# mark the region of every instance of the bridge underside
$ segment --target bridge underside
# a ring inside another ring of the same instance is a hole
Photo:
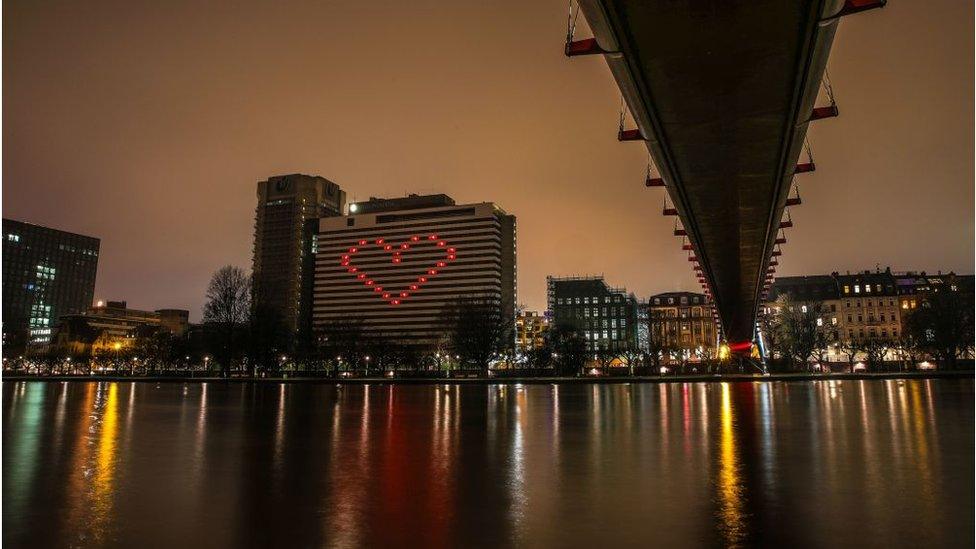
[[[783,209],[817,95],[843,0],[580,0],[581,8],[613,73],[674,204],[719,311],[723,332],[729,341],[752,340],[756,315]]]

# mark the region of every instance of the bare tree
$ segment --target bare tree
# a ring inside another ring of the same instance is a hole
[[[908,332],[903,332],[901,336],[895,341],[895,346],[902,363],[902,367],[907,370],[914,369],[923,353],[920,345],[915,336]]]
[[[251,308],[247,329],[248,336],[245,347],[247,352],[247,361],[252,374],[256,374],[259,368],[268,371],[279,372],[285,361],[283,359],[290,350],[291,334],[278,310],[270,305],[264,300],[257,300]]]
[[[870,368],[874,370],[878,369],[883,363],[885,357],[893,345],[891,341],[885,338],[870,338],[863,343],[863,350],[866,356],[867,362]]]
[[[449,338],[455,354],[459,356],[462,363],[475,364],[483,373],[487,374],[490,362],[514,343],[513,331],[514,327],[514,319],[504,318],[498,303],[490,299],[473,297],[459,299],[444,311],[446,323],[449,328]]]
[[[629,373],[631,376],[635,375],[635,368],[644,364],[646,355],[646,353],[635,345],[627,345],[619,354],[626,362],[628,367]]]
[[[237,337],[249,320],[251,311],[251,279],[241,268],[229,265],[221,268],[213,274],[206,293],[207,301],[204,307],[204,321],[212,325],[214,331],[216,348],[214,353],[221,368],[221,373],[225,378],[229,375],[233,358],[239,353]]]
[[[974,322],[972,297],[956,292],[944,290],[926,295],[918,308],[909,315],[907,325],[908,333],[917,340],[922,349],[934,356],[946,367],[953,368],[959,355],[972,347],[974,334],[973,326]]]
[[[408,359],[402,347],[395,342],[393,336],[383,333],[374,333],[364,339],[363,344],[363,359],[365,372],[368,377],[371,367],[381,374],[388,370],[394,370]]]
[[[825,335],[822,327],[818,325],[818,319],[822,319],[822,303],[818,302],[804,303],[797,303],[785,296],[777,300],[777,311],[774,316],[774,330],[777,334],[783,353],[791,359],[796,366],[806,367],[815,350],[821,346],[825,346]]]
[[[614,360],[616,360],[620,357],[620,353],[617,351],[609,349],[602,345],[598,350],[594,351],[593,356],[595,362],[600,371],[605,375],[609,373],[609,369]]]
[[[564,375],[578,375],[585,364],[587,354],[586,343],[581,333],[571,324],[553,326],[547,334],[547,346],[551,349],[553,360],[559,374]]]
[[[355,370],[365,363],[365,341],[362,323],[361,319],[336,319],[320,327],[318,333],[319,349],[326,362],[334,365],[333,371],[336,375],[344,368],[348,370]]]
[[[841,342],[838,349],[846,356],[850,366],[851,372],[853,372],[855,362],[857,355],[864,351],[864,347],[862,343],[852,337]]]

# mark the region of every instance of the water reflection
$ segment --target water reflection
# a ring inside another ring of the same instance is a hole
[[[113,506],[115,494],[114,486],[117,458],[118,388],[118,383],[109,383],[107,389],[107,395],[101,404],[102,409],[98,418],[100,425],[98,429],[94,480],[92,484],[93,490],[90,504],[91,514],[91,528],[94,542],[103,543],[107,541],[108,529],[112,524]]]
[[[264,384],[19,383],[3,385],[3,541],[11,546],[183,544],[214,546],[454,546],[723,545],[903,545],[973,545],[973,383],[969,379],[795,383],[351,386]]]
[[[743,506],[744,488],[741,483],[739,460],[736,447],[735,435],[733,425],[733,413],[730,392],[730,387],[728,383],[721,383],[721,434],[718,485],[718,489],[720,504],[720,518],[724,541],[727,546],[737,546],[744,540],[745,528],[743,513]]]

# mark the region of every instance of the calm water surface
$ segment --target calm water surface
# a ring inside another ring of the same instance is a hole
[[[3,543],[8,547],[123,546],[127,547],[498,546],[566,547],[667,546],[974,546],[974,386],[971,380],[876,380],[862,381],[584,385],[348,386],[296,384],[66,383],[3,383]]]

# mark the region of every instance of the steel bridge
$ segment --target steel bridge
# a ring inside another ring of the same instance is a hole
[[[601,55],[608,64],[637,127],[627,128],[621,122],[619,141],[644,141],[658,174],[648,173],[647,186],[665,186],[673,205],[662,212],[681,220],[674,235],[688,237],[689,260],[706,292],[716,304],[716,323],[734,352],[747,352],[756,336],[756,318],[776,268],[779,245],[786,242],[782,229],[793,224],[783,216],[786,206],[800,201],[789,196],[794,175],[816,169],[812,162],[800,162],[809,123],[840,114],[831,93],[826,104],[817,104],[833,38],[843,17],[885,5],[884,0],[579,0],[579,7],[592,30],[593,38],[576,39],[572,4],[565,52],[567,56]]]

